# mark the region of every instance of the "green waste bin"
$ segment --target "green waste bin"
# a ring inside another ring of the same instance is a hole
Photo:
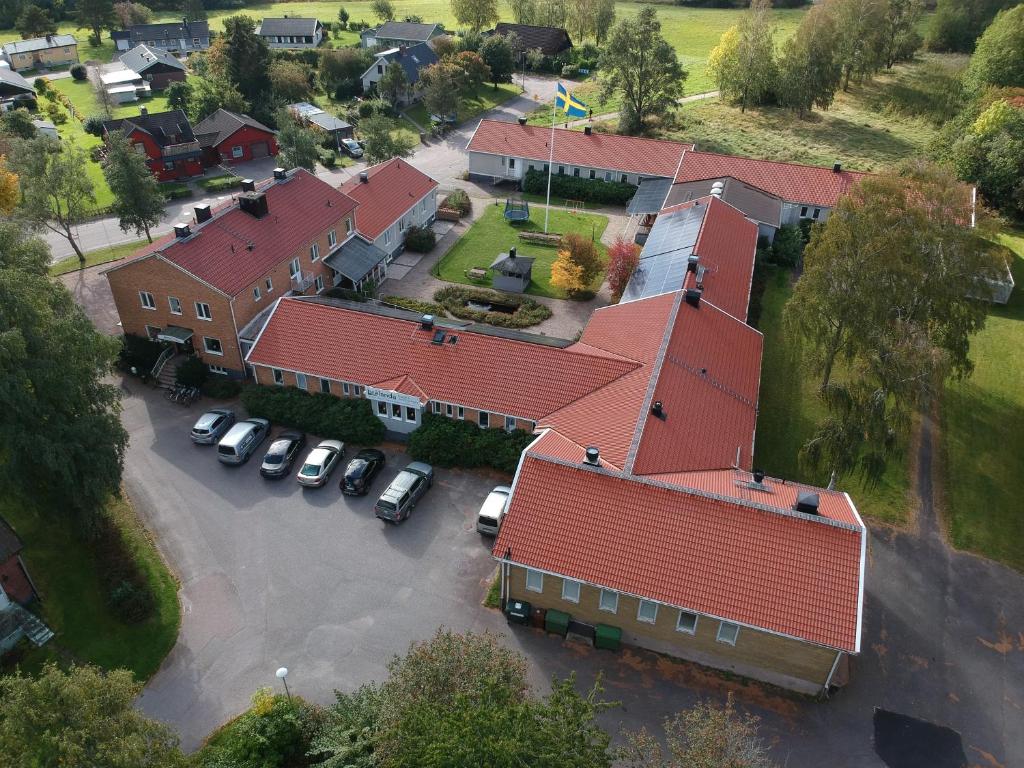
[[[549,609],[546,614],[545,628],[546,632],[558,634],[563,637],[567,635],[570,619],[570,614],[557,610]]]
[[[531,615],[532,607],[529,602],[514,600],[509,600],[506,606],[505,612],[508,620],[513,623],[524,624],[529,623]]]
[[[596,648],[617,651],[621,645],[622,631],[620,628],[603,624],[597,624],[595,630],[594,644]]]

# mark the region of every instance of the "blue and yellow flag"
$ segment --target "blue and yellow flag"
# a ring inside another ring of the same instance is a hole
[[[574,118],[583,118],[588,116],[588,109],[585,103],[574,97],[572,93],[566,89],[563,83],[558,82],[555,103],[556,110]]]

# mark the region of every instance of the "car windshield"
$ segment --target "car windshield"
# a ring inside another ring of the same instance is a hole
[[[362,474],[367,465],[367,461],[360,459],[353,459],[350,463],[347,470],[347,474],[353,476]]]
[[[319,473],[320,469],[320,465],[309,463],[305,463],[299,473],[305,476],[315,476]]]
[[[387,510],[392,510],[392,511],[396,509],[396,505],[392,502],[381,499],[378,502],[377,506],[382,509]]]

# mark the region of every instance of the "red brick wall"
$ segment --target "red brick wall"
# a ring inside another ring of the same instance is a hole
[[[32,598],[34,593],[31,584],[27,578],[17,555],[0,564],[0,583],[6,593],[13,601],[23,604],[29,602]]]
[[[252,150],[252,144],[266,142],[268,145],[269,155],[274,156],[278,154],[278,146],[274,135],[245,125],[217,146],[221,162],[232,164],[245,162],[253,159]],[[242,146],[242,157],[238,158],[233,157],[231,148],[235,146]]]

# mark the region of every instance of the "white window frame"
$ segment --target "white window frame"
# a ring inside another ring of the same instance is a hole
[[[140,290],[139,293],[140,301],[142,308],[149,310],[155,311],[156,307],[155,303],[155,299],[152,292]]]
[[[693,635],[696,634],[699,617],[695,612],[680,610],[677,617],[676,627],[676,631],[681,633]],[[693,617],[692,626],[683,626],[683,616]]]
[[[542,593],[543,589],[544,574],[540,571],[528,568],[526,570],[526,590],[533,592]],[[531,586],[531,582],[533,582],[533,586]]]
[[[465,416],[465,411],[464,407],[460,405],[461,406],[458,406],[457,414],[457,418],[460,420],[464,420]]]
[[[656,624],[657,620],[659,606],[656,602],[640,599],[638,602],[637,614],[636,618],[638,622],[652,624]],[[653,606],[653,616],[648,618],[644,616],[644,610]]]
[[[607,613],[617,614],[619,595],[618,593],[612,590],[602,588],[600,592],[599,601],[599,610]],[[612,599],[612,607],[606,607],[606,599],[609,595]]]
[[[377,415],[385,418],[389,418],[387,404],[384,400],[379,400],[381,401],[377,401]]]
[[[220,375],[227,375],[228,373],[227,369],[219,365],[212,364],[208,364],[208,370],[212,373]]]
[[[351,234],[352,230],[352,226],[351,219],[346,218],[348,219],[345,219],[345,224],[346,234]]]
[[[307,390],[308,388],[308,383],[307,378],[305,374],[296,372],[295,374],[296,382],[296,386],[298,389]]]
[[[442,403],[439,401],[433,401],[432,406],[432,412],[437,415],[440,415],[442,412]]]
[[[197,320],[212,321],[212,311],[208,303],[196,301],[194,302]]]
[[[283,386],[285,382],[283,372],[281,369],[273,368],[271,370],[274,384],[278,386]]]
[[[505,428],[504,426],[506,432],[511,432],[515,431],[516,427],[516,418],[512,416],[505,416]]]
[[[335,246],[337,242],[336,230],[330,230],[328,233],[328,243],[329,247]]]
[[[802,206],[800,210],[800,218],[807,218],[809,209],[808,206]]]
[[[319,242],[313,242],[310,247],[310,258],[311,262],[315,262],[319,259],[320,255]]]
[[[176,297],[172,296],[168,296],[168,300],[169,310],[171,314],[176,315],[182,315],[182,309],[180,300]]]
[[[314,287],[318,293],[323,291],[325,286],[323,276],[321,275],[317,275],[314,281]]]
[[[203,347],[205,353],[220,356],[224,356],[223,347],[219,339],[215,337],[209,337],[203,336]],[[210,341],[216,342],[217,346],[220,347],[220,351],[216,351],[210,348],[209,343]]]
[[[412,423],[417,423],[418,419],[418,409],[410,406],[406,406],[404,413],[405,421]]]
[[[385,245],[389,245],[391,236],[390,228],[384,231],[384,243]]]
[[[253,289],[253,295],[254,301],[259,301],[261,298],[261,292],[259,286],[255,286]]]
[[[360,385],[356,384],[352,384],[352,392],[353,396],[357,397],[361,396],[361,389]]]
[[[244,155],[244,150],[243,146],[239,145],[235,145],[231,147],[231,155],[232,159],[241,159]]]
[[[722,643],[735,646],[737,641],[740,629],[739,625],[731,622],[724,621],[720,621],[716,635],[716,641]],[[723,629],[727,633],[732,630],[732,637],[723,636]]]
[[[350,394],[350,387],[348,382],[342,382],[342,391],[345,396],[346,394],[346,396]]]
[[[490,413],[484,410],[480,410],[478,413],[478,420],[477,418],[478,426],[482,429],[488,429],[490,426]]]
[[[561,596],[563,601],[578,604],[580,599],[581,586],[582,582],[567,578],[563,578],[562,583],[562,591]]]
[[[294,278],[301,273],[301,268],[299,258],[295,257],[290,261],[289,266],[289,271],[290,277]]]
[[[320,377],[320,392],[326,394],[331,394],[331,383],[329,379],[324,378]]]
[[[452,418],[454,415],[454,406],[451,404],[446,404],[445,414],[448,418]]]
[[[273,285],[272,280],[269,276],[265,281],[266,294],[269,294],[273,291]]]

